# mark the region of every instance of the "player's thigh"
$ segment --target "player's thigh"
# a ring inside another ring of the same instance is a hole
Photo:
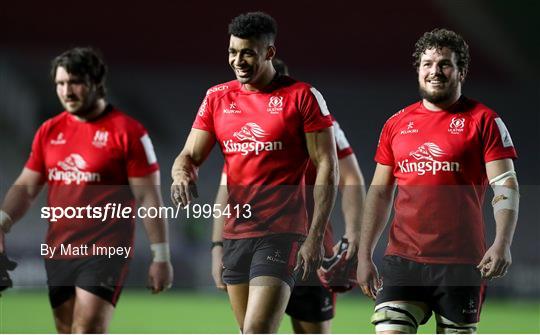
[[[436,290],[438,298],[433,307],[436,315],[437,327],[437,333],[475,333],[479,324],[480,313],[484,298],[484,285],[478,286],[464,286],[438,287]]]
[[[247,307],[249,291],[249,283],[242,283],[244,284],[227,285],[227,291],[231,305],[234,314],[240,329],[243,330],[244,326],[244,321]]]
[[[55,323],[58,333],[71,333],[72,320],[74,304],[76,271],[80,261],[76,260],[64,260],[48,259],[44,261],[47,275],[48,291],[49,302],[51,306]]]
[[[253,248],[256,238],[249,238],[247,239],[225,239],[223,249],[224,252],[222,260],[223,264],[223,270],[222,277],[223,281],[227,286],[227,290],[232,308],[239,326],[242,331],[246,312],[249,289],[249,278],[250,266],[253,255]]]
[[[76,287],[72,331],[74,333],[86,333],[90,332],[95,333],[103,333],[107,332],[114,310],[113,304],[109,301],[99,296],[80,287]]]
[[[275,333],[278,329],[290,296],[291,289],[288,283],[277,277],[269,276],[259,276],[250,280],[248,302],[244,324],[244,333]]]
[[[56,306],[53,310],[53,315],[57,332],[61,334],[67,334],[72,332],[72,326],[74,306],[75,299],[75,295],[73,292],[67,300],[61,299],[63,302],[59,304],[56,304]],[[53,295],[50,299],[51,303],[55,301],[56,297],[53,292]],[[73,289],[74,293],[74,287],[66,287],[65,290]],[[49,292],[50,296],[51,296],[51,291]]]
[[[253,286],[251,282],[255,277],[276,277],[288,284],[291,289],[295,286],[297,278],[297,274],[294,270],[299,249],[305,237],[295,234],[274,234],[259,238],[254,246],[249,275],[250,285]]]
[[[249,276],[250,268],[254,251],[254,246],[256,242],[257,238],[247,238],[245,239],[224,239],[223,244],[223,255],[222,260],[223,266],[222,279],[226,285],[230,285],[249,284]]]
[[[66,302],[74,297],[75,293],[75,286],[77,270],[80,263],[80,260],[65,260],[47,259],[44,264],[46,269],[49,301],[52,308],[54,310],[61,306]],[[64,311],[66,308],[62,308]],[[65,314],[60,312],[58,313]]]
[[[130,260],[123,257],[94,256],[85,258],[83,263],[79,266],[75,286],[93,294],[109,302],[114,307],[118,303],[129,269]]]
[[[130,260],[122,257],[109,257],[95,256],[85,258],[79,268],[76,280],[76,284],[75,303],[73,321],[73,332],[106,332],[116,305],[120,297],[129,268]]]
[[[434,284],[432,308],[436,315],[437,323],[437,331],[443,333],[475,333],[478,324],[481,310],[485,295],[485,284],[482,279],[480,274],[475,265],[453,264],[441,265],[431,266],[431,273],[433,277]]]

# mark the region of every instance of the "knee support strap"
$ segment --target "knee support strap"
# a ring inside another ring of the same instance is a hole
[[[383,303],[376,306],[375,311],[371,318],[371,323],[374,324],[377,332],[390,330],[397,331],[404,333],[412,334],[416,333],[419,324],[421,323],[425,316],[425,312],[419,307],[413,304],[407,303]]]
[[[477,329],[477,323],[457,323],[450,320],[440,315],[436,315],[437,327],[437,333],[442,334],[475,334]]]

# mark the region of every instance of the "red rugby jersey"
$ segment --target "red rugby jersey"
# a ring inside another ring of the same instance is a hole
[[[462,96],[450,109],[437,112],[427,110],[420,101],[403,109],[390,118],[383,127],[375,158],[376,162],[393,167],[393,173],[397,181],[398,191],[394,206],[395,213],[390,232],[386,253],[425,263],[448,263],[477,264],[485,252],[484,229],[482,209],[487,183],[485,164],[490,161],[518,157],[506,126],[496,113],[484,105]]]
[[[48,206],[61,207],[84,207],[88,206],[104,208],[108,203],[134,207],[134,199],[128,185],[128,177],[141,177],[151,174],[159,169],[152,144],[146,130],[140,123],[109,105],[97,119],[86,122],[78,120],[66,111],[44,122],[35,135],[30,156],[26,164],[27,168],[41,173],[48,186]],[[74,246],[87,245],[128,247],[133,245],[134,231],[134,219],[108,219],[104,222],[98,219],[62,218],[55,222],[50,222],[46,239],[47,245],[57,247],[61,244]],[[67,255],[59,256],[57,251],[55,258],[71,258]],[[109,210],[108,217],[113,214]]]
[[[307,216],[305,204],[304,176],[309,160],[304,133],[316,131],[333,126],[325,103],[320,93],[308,84],[298,81],[286,76],[279,76],[263,91],[246,91],[237,80],[215,86],[209,89],[196,117],[193,128],[204,130],[214,134],[221,148],[226,166],[229,197],[229,204],[250,204],[252,216],[248,218],[232,216],[226,221],[223,237],[230,239],[257,237],[278,233],[294,233],[306,235],[307,229]]]

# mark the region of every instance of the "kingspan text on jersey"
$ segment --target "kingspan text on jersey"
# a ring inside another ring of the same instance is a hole
[[[434,176],[440,171],[453,172],[457,172],[460,170],[460,166],[459,162],[439,161],[434,160],[430,161],[411,162],[407,159],[398,163],[398,167],[402,173],[409,173],[416,172],[420,175],[423,175],[427,172],[431,172]]]
[[[262,151],[268,151],[283,150],[283,143],[280,141],[267,142],[255,141],[245,142],[239,143],[232,140],[223,141],[223,147],[226,152],[240,152],[244,155],[246,155],[250,152],[255,152],[256,156]]]

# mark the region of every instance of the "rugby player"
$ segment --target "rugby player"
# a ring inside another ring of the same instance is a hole
[[[236,16],[229,26],[229,63],[237,79],[208,89],[183,150],[176,159],[172,169],[173,184],[171,188],[171,198],[177,204],[188,205],[197,194],[196,185],[198,170],[217,140],[225,159],[229,200],[228,205],[248,206],[240,216],[232,215],[228,217],[223,234],[223,278],[236,319],[243,333],[276,333],[296,280],[296,268],[305,279],[319,267],[323,254],[322,246],[326,225],[335,200],[337,181],[337,159],[331,118],[321,94],[308,84],[277,74],[271,62],[276,53],[275,41],[277,26],[273,18],[263,12],[252,12]],[[316,166],[316,186],[313,194],[315,209],[309,232],[305,206],[304,175],[310,159]]]
[[[74,48],[59,55],[52,62],[51,75],[56,87],[56,92],[65,111],[43,123],[35,135],[30,156],[21,173],[7,193],[2,205],[1,238],[26,212],[44,185],[48,185],[48,207],[104,207],[110,203],[133,207],[135,201],[139,206],[156,207],[161,206],[159,168],[148,133],[140,123],[106,102],[105,95],[106,66],[98,54],[91,48]],[[107,331],[126,276],[131,255],[118,257],[83,255],[79,253],[66,253],[62,255],[58,253],[45,259],[49,290],[49,296],[57,331],[61,333],[103,333]],[[60,249],[69,245],[74,246],[121,247],[132,247],[134,236],[134,218],[124,219],[111,218],[104,222],[88,218],[71,220],[63,218],[49,224],[46,240],[47,247]],[[149,269],[148,284],[155,293],[162,291],[170,286],[172,281],[172,269],[170,261],[166,222],[161,219],[146,219],[143,223],[151,244],[153,259]]]
[[[341,206],[346,225],[345,236],[350,244],[347,252],[347,257],[356,253],[359,240],[360,219],[365,195],[364,179],[355,155],[343,131],[334,119],[333,124],[339,165],[340,189],[342,196]],[[294,288],[285,312],[290,316],[293,328],[295,333],[330,333],[331,327],[331,321],[335,313],[335,293],[329,289],[322,286],[318,278],[314,274],[306,281],[299,281]],[[226,290],[226,286],[222,281],[223,265],[222,261],[223,255],[223,229],[225,222],[225,216],[221,215],[214,218],[212,237],[212,273],[213,279],[218,289]],[[226,171],[221,176],[220,186],[217,193],[215,203],[225,207],[228,199]],[[334,242],[331,224],[329,223],[326,229],[324,241],[325,257],[332,255]],[[289,72],[285,63],[275,57],[272,61],[274,68],[279,75],[289,76]],[[314,185],[316,172],[314,165],[310,163],[306,175],[306,185]],[[307,199],[308,219],[313,211],[313,202],[310,197]]]
[[[424,34],[416,43],[413,56],[422,100],[403,109],[388,119],[382,130],[375,158],[377,165],[367,197],[362,224],[359,252],[358,281],[365,295],[376,299],[375,311],[371,319],[378,333],[416,333],[418,326],[425,323],[433,312],[437,322],[437,333],[476,333],[485,291],[485,280],[505,276],[511,263],[510,247],[517,220],[519,197],[517,179],[513,164],[516,154],[509,132],[500,117],[492,110],[481,103],[462,95],[461,90],[468,71],[470,58],[467,44],[462,37],[450,30],[436,29]],[[389,217],[395,183],[398,187],[394,215],[380,277],[372,260],[372,253]],[[496,238],[486,251],[482,206],[488,182],[495,192],[492,203],[496,224]]]

